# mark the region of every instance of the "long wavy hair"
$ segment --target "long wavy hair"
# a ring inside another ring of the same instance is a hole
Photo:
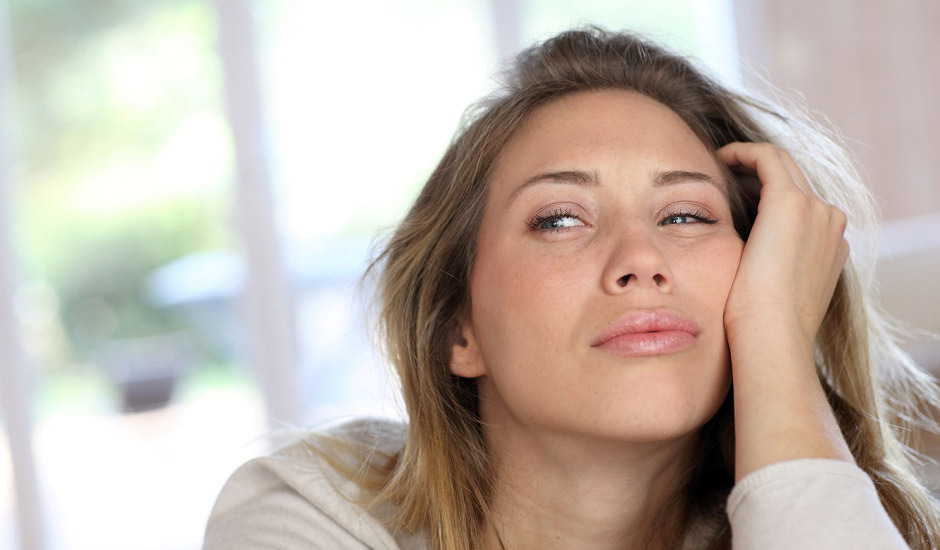
[[[389,360],[400,378],[408,420],[405,447],[387,460],[375,460],[358,476],[377,509],[390,511],[386,520],[392,529],[426,533],[432,549],[470,550],[487,529],[494,478],[484,441],[475,381],[452,375],[448,365],[460,315],[469,309],[469,283],[475,255],[478,222],[482,217],[495,159],[523,120],[539,107],[562,96],[587,90],[618,89],[642,93],[674,110],[711,151],[733,141],[770,142],[791,152],[819,196],[848,214],[852,255],[844,268],[816,341],[817,368],[833,410],[858,465],[873,478],[883,506],[913,549],[940,548],[938,506],[914,473],[910,437],[916,427],[933,426],[924,411],[938,402],[936,382],[913,364],[896,346],[891,327],[875,304],[873,236],[878,223],[870,196],[837,136],[819,126],[799,107],[730,90],[716,82],[685,58],[637,36],[591,28],[564,32],[521,53],[506,74],[504,86],[469,112],[455,137],[406,216],[369,269],[377,275],[381,333]],[[672,542],[678,547],[693,528],[707,548],[730,549],[730,530],[723,506],[733,482],[733,414],[730,397],[716,416],[703,427],[698,462],[673,500],[679,522]],[[735,226],[745,240],[756,213],[754,189],[729,175]]]

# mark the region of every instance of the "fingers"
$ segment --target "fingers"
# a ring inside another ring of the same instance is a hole
[[[816,194],[802,170],[787,150],[780,149],[769,143],[755,143],[735,142],[718,149],[717,154],[719,159],[733,169],[736,167],[754,171],[760,180],[762,202],[769,195],[785,194],[797,190],[810,200],[812,207],[817,210],[824,210],[831,219],[833,228],[837,228],[840,235],[844,232],[847,221],[844,213],[837,208],[825,202]]]
[[[718,149],[717,154],[720,160],[730,167],[743,167],[755,171],[764,187],[774,188],[791,184],[808,195],[815,195],[808,181],[802,171],[787,151],[779,149],[769,143],[755,143],[735,142]]]
[[[788,151],[784,150],[777,150],[779,158],[783,163],[793,183],[801,190],[809,195],[815,195],[813,190],[800,167],[795,162]]]
[[[807,335],[815,334],[849,253],[848,244],[844,237],[847,219],[844,213],[824,201],[815,193],[806,176],[789,153],[768,143],[732,143],[716,151],[718,158],[734,170],[756,173],[761,185],[756,217],[743,253],[738,275],[726,308],[726,321],[733,323],[755,313],[791,311],[792,317],[802,319],[801,323]],[[766,312],[759,312],[760,305]]]

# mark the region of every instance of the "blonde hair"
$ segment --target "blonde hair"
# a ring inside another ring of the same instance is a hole
[[[474,381],[458,377],[449,372],[450,350],[455,338],[458,319],[471,303],[469,282],[475,254],[477,226],[486,203],[488,180],[496,158],[516,128],[533,110],[559,97],[585,90],[612,88],[634,91],[651,97],[674,110],[712,151],[732,141],[769,141],[790,151],[820,196],[848,214],[853,253],[842,274],[816,342],[819,373],[844,434],[859,466],[873,478],[883,505],[912,548],[940,547],[939,507],[913,473],[909,437],[915,426],[929,424],[923,411],[937,402],[937,385],[897,348],[889,326],[874,304],[873,254],[866,255],[862,241],[877,225],[871,199],[840,142],[792,105],[787,110],[721,86],[682,57],[632,35],[591,28],[565,32],[518,55],[502,89],[472,110],[410,210],[370,269],[379,273],[380,322],[388,356],[400,377],[409,421],[404,449],[390,459],[375,463],[358,479],[375,495],[372,504],[394,511],[387,520],[392,528],[409,532],[426,531],[432,548],[469,550],[484,534],[493,487]],[[680,521],[675,540],[680,542],[692,525],[708,524],[709,548],[730,548],[730,531],[722,508],[733,481],[733,416],[729,399],[703,430],[700,462],[677,494]],[[732,179],[732,198],[737,230],[745,240],[756,211],[754,190]]]

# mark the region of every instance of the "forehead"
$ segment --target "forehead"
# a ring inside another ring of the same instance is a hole
[[[528,172],[557,170],[563,168],[593,169],[591,165],[600,162],[615,167],[640,164],[667,169],[694,169],[711,172],[721,180],[715,156],[675,112],[652,98],[632,91],[604,89],[572,93],[546,103],[531,112],[512,135],[497,158],[494,168],[494,180],[526,178]]]

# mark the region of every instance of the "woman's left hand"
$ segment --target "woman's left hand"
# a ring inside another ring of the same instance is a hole
[[[736,448],[736,475],[737,479],[765,465],[797,458],[829,458],[853,460],[816,374],[814,342],[849,252],[844,236],[847,216],[819,198],[789,154],[767,143],[732,143],[718,150],[718,157],[733,170],[755,172],[761,183],[758,211],[726,304],[724,320],[731,355],[734,390]]]

